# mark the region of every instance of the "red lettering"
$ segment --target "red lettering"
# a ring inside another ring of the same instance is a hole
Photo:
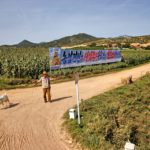
[[[115,58],[115,55],[113,51],[108,51],[107,54],[107,59],[111,59]]]
[[[84,56],[84,60],[85,62],[94,61],[98,60],[98,52],[92,51],[88,52],[86,52]]]

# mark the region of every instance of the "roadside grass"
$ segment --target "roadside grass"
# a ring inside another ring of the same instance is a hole
[[[124,149],[125,142],[129,140],[136,145],[137,150],[149,150],[150,146],[150,75],[148,74],[135,82],[135,83],[118,88],[105,93],[94,97],[83,102],[82,103],[80,108],[81,110],[81,124],[80,128],[77,124],[77,120],[68,120],[68,111],[65,115],[65,120],[64,125],[69,133],[70,133],[75,142],[80,143],[82,148],[87,148],[90,150],[119,150]]]
[[[31,84],[31,80],[29,79],[23,79],[13,78],[15,79],[11,78],[0,77],[0,90],[9,89],[22,88],[29,87],[33,86]]]

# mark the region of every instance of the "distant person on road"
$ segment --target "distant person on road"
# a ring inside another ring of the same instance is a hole
[[[42,83],[43,95],[44,101],[45,103],[48,102],[53,102],[51,100],[51,96],[50,89],[51,91],[50,79],[46,71],[43,71],[42,77],[37,81],[36,80],[36,84],[41,82]],[[48,97],[48,101],[47,101],[47,97]]]

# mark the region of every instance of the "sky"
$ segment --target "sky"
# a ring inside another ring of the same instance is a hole
[[[66,36],[81,33],[86,33],[98,37],[113,37],[123,35],[132,35],[130,36],[146,35],[150,34],[150,0],[0,0],[0,45],[5,44],[15,44],[25,39],[36,43],[43,42],[48,42]]]

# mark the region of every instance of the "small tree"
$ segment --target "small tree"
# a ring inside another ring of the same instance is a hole
[[[89,45],[91,47],[96,47],[96,43],[94,42]]]

